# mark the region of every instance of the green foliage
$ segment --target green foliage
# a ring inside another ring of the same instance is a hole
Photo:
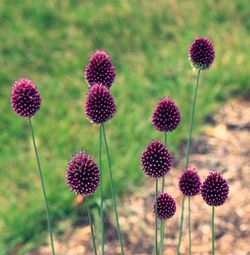
[[[104,1],[100,0],[82,1],[52,1],[12,1],[2,0],[0,4],[0,81],[1,85],[0,102],[1,111],[0,134],[0,177],[1,181],[0,190],[0,250],[3,251],[20,243],[26,243],[23,249],[31,249],[32,243],[43,240],[40,236],[45,233],[46,227],[44,204],[37,172],[35,159],[27,120],[16,116],[10,108],[10,93],[12,82],[25,75],[36,83],[42,96],[42,108],[34,118],[33,122],[43,169],[52,217],[54,223],[77,214],[76,209],[71,206],[75,196],[70,193],[65,181],[65,173],[68,159],[81,147],[97,157],[98,127],[93,125],[85,118],[83,108],[88,89],[83,78],[83,70],[87,63],[89,55],[97,48],[106,49],[110,54],[117,69],[117,78],[111,90],[117,103],[118,112],[113,120],[107,124],[107,133],[110,146],[116,190],[120,194],[135,187],[143,180],[139,162],[141,151],[152,138],[164,138],[161,134],[154,131],[150,120],[153,107],[157,104],[158,99],[164,96],[171,96],[180,107],[182,114],[182,122],[180,128],[169,137],[171,152],[176,153],[181,142],[187,137],[188,121],[190,114],[191,100],[195,78],[187,58],[188,47],[196,36],[207,36],[214,42],[216,51],[216,60],[211,70],[202,74],[198,102],[195,132],[199,131],[198,126],[210,113],[214,111],[227,99],[238,94],[247,93],[250,66],[249,57],[250,36],[248,0],[196,1],[146,1],[124,0]],[[108,176],[105,175],[105,196],[110,199]],[[93,197],[92,202],[97,198],[98,194]],[[24,250],[18,252],[23,255]]]

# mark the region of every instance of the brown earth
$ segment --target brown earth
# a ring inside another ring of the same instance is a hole
[[[240,99],[229,103],[211,118],[204,134],[193,141],[190,161],[191,165],[197,168],[203,181],[211,170],[219,170],[228,181],[230,186],[229,198],[223,206],[215,208],[216,255],[250,255],[250,164],[249,160],[250,152],[250,104],[244,100]],[[126,255],[150,255],[154,253],[153,247],[154,241],[154,216],[152,212],[152,203],[154,199],[154,182],[145,177],[146,183],[137,193],[127,195],[119,204],[119,213]],[[199,195],[191,199],[192,221],[192,255],[206,255],[211,254],[211,208],[205,204]],[[176,254],[182,195],[176,188],[181,171],[184,165],[184,158],[178,161],[178,166],[169,173],[166,178],[166,191],[174,197],[177,203],[177,212],[173,218],[165,223],[164,255],[170,255]],[[73,228],[69,225],[65,234],[56,241],[57,255],[80,255],[94,254],[92,250],[89,226]],[[119,244],[116,240],[116,231],[113,222],[107,217],[105,236],[106,240],[105,249],[107,255],[115,255],[120,254]],[[188,254],[187,220],[185,216],[181,254]],[[30,255],[51,255],[49,246],[45,246]]]

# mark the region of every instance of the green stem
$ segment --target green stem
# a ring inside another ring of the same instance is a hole
[[[213,205],[212,207],[212,255],[216,254],[215,253],[214,244],[215,235],[214,237],[214,217],[215,209]]]
[[[102,126],[103,132],[105,145],[106,149],[107,156],[108,162],[109,173],[111,189],[112,197],[112,202],[114,210],[116,223],[117,227],[117,232],[120,245],[121,250],[121,254],[124,255],[123,244],[122,245],[121,233],[119,221],[116,205],[115,195],[115,191],[113,181],[111,166],[111,163],[109,150],[107,142],[105,128],[103,124]]]
[[[94,252],[95,255],[97,255],[95,240],[94,233],[93,229],[91,216],[90,213],[90,209],[88,201],[88,197],[84,198],[86,199],[86,204],[88,216],[90,226],[91,232],[92,241]]]
[[[41,166],[40,162],[37,148],[35,140],[35,136],[32,124],[31,118],[29,118],[29,123],[32,136],[33,144],[36,158],[38,169],[40,180],[42,188],[45,204],[47,220],[48,228],[50,237],[51,245],[51,250],[53,255],[55,255],[53,238],[52,227],[49,214],[48,200],[47,197],[45,187],[42,173]]]
[[[157,238],[158,222],[157,216],[158,208],[158,178],[156,178],[155,194],[155,255],[158,255],[158,242]]]
[[[164,238],[164,233],[165,221],[161,220],[160,225],[160,255],[162,255],[163,250]],[[165,180],[165,176],[163,176],[162,181],[162,188],[161,190],[163,194],[164,192]],[[164,144],[166,148],[167,142],[167,132],[164,132]]]
[[[162,190],[161,188],[162,194],[164,192],[165,178],[165,176],[163,176],[162,179]],[[167,142],[167,132],[164,132],[164,144],[166,148]]]
[[[201,70],[199,68],[198,72],[196,82],[194,94],[193,99],[192,109],[191,118],[190,126],[189,130],[188,141],[186,152],[186,159],[185,166],[187,169],[189,162],[189,157],[191,144],[192,136],[193,127],[195,111],[196,103],[197,94],[198,90],[199,83],[200,73]]]
[[[180,255],[181,239],[182,239],[183,227],[184,211],[185,200],[185,196],[183,196],[182,201],[182,207],[181,218],[179,232],[179,236],[178,245],[177,254]]]
[[[189,163],[189,157],[191,144],[193,127],[195,112],[196,101],[199,83],[200,74],[201,70],[199,68],[196,81],[194,94],[193,99],[191,117],[190,126],[189,130],[187,146],[186,153],[185,168],[187,168]],[[185,196],[183,196],[182,203],[183,204],[182,207],[181,220],[180,224],[179,237],[178,247],[177,254],[179,255],[180,253],[181,240],[182,238],[183,224],[184,216],[183,218],[184,212],[184,204]],[[191,230],[189,230],[190,234],[191,236]],[[189,247],[189,250],[191,250],[191,247]],[[190,210],[188,213],[190,214]],[[190,215],[187,216],[190,217]],[[191,243],[188,244],[191,245]]]
[[[103,181],[102,164],[101,156],[102,152],[102,128],[100,125],[99,130],[99,146],[98,157],[100,173],[100,202],[101,220],[101,247],[102,255],[104,255],[105,254],[104,249],[104,216],[103,199]]]
[[[192,240],[191,239],[191,210],[190,199],[190,195],[188,198],[188,227],[189,243],[189,255],[191,255]]]
[[[160,255],[164,254],[163,253],[163,248],[164,240],[164,236],[165,232],[164,234],[165,230],[165,221],[163,220],[161,220],[161,224],[160,228],[161,226],[160,232],[161,230],[160,236],[161,240],[160,238]]]

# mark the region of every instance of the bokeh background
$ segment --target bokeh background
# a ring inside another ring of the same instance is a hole
[[[69,191],[65,181],[65,174],[67,163],[72,154],[82,148],[97,158],[98,126],[94,126],[86,119],[83,108],[88,88],[85,82],[83,73],[91,53],[98,49],[104,49],[109,53],[116,68],[117,77],[111,90],[116,101],[118,110],[115,118],[106,125],[107,133],[111,152],[116,190],[120,199],[129,192],[135,192],[145,181],[140,166],[140,153],[152,138],[163,138],[151,126],[151,114],[159,99],[164,96],[171,96],[179,106],[182,114],[181,126],[173,133],[169,135],[169,148],[178,159],[186,139],[195,77],[188,60],[188,48],[196,36],[207,36],[214,42],[216,57],[213,67],[202,75],[199,93],[194,132],[195,137],[204,132],[204,124],[208,121],[209,117],[234,97],[249,95],[249,72],[250,18],[249,0],[196,1],[160,0],[156,1],[116,0],[111,1],[95,0],[62,0],[38,1],[0,0],[0,166],[0,254],[24,254],[46,242],[46,220],[44,212],[44,206],[27,119],[16,116],[10,106],[10,93],[13,82],[26,75],[36,83],[42,97],[42,107],[33,121],[47,189],[51,213],[56,235],[60,236],[64,231],[64,227],[58,227],[60,222],[69,222],[77,225],[84,221],[82,207],[76,208],[72,205],[75,198]],[[105,175],[105,192],[107,206],[111,203],[108,179]],[[98,215],[97,195],[91,199],[94,217]]]

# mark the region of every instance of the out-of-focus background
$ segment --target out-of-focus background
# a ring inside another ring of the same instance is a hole
[[[104,49],[109,53],[116,68],[117,77],[111,91],[117,103],[117,114],[106,126],[113,166],[113,171],[116,190],[120,199],[126,199],[128,193],[136,193],[145,185],[149,185],[140,168],[140,154],[152,138],[163,139],[162,135],[153,129],[151,122],[152,111],[161,97],[171,96],[179,106],[182,114],[182,122],[178,129],[169,135],[168,142],[169,149],[176,158],[176,171],[180,171],[183,165],[177,163],[182,161],[189,124],[190,110],[195,78],[188,59],[188,48],[196,36],[207,36],[214,42],[216,58],[211,70],[202,73],[195,120],[194,136],[197,142],[193,144],[199,147],[199,135],[204,134],[208,123],[215,126],[212,116],[230,102],[236,100],[245,102],[249,95],[249,78],[250,12],[248,0],[194,1],[161,0],[155,1],[116,0],[112,1],[93,0],[89,1],[71,0],[30,1],[0,0],[0,158],[0,254],[23,254],[37,249],[46,243],[46,221],[43,201],[27,119],[16,116],[10,106],[10,93],[13,82],[26,75],[36,83],[42,97],[42,107],[33,120],[45,180],[56,239],[60,240],[67,229],[79,226],[84,222],[85,213],[83,205],[79,206],[74,194],[70,193],[65,181],[65,174],[67,163],[70,157],[82,147],[97,158],[98,138],[98,127],[90,123],[85,117],[83,108],[88,88],[85,82],[83,73],[89,57],[96,49]],[[93,215],[98,223],[98,193],[91,200]],[[105,174],[105,192],[107,208],[111,205],[108,177]],[[247,108],[244,103],[237,116]],[[150,246],[144,254],[151,254]],[[248,135],[242,140],[247,142]],[[177,183],[178,174],[173,182]],[[232,111],[238,107],[237,102]],[[250,217],[244,214],[244,209],[242,217]],[[237,164],[241,165],[239,157]],[[238,144],[235,149],[242,145]]]

